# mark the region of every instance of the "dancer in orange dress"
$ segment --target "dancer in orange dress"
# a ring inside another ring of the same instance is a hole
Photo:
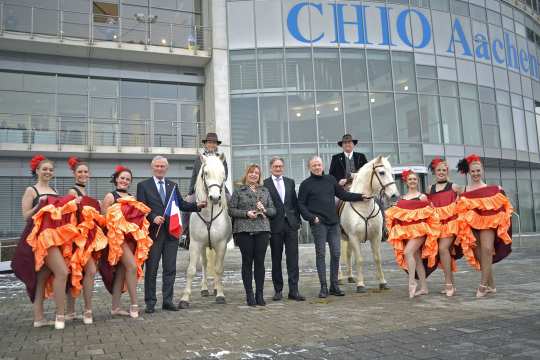
[[[409,273],[409,297],[428,294],[425,266],[432,267],[436,266],[437,246],[437,240],[439,236],[439,224],[437,216],[427,199],[427,196],[418,190],[419,177],[412,170],[404,170],[401,178],[406,182],[408,191],[397,204],[386,211],[386,222],[389,233],[388,242],[393,246],[396,260],[399,266]],[[415,273],[420,281],[420,288],[417,292],[417,283],[415,279]],[[428,259],[425,265],[422,259]]]
[[[459,216],[459,232],[457,237],[463,251],[464,256],[472,267],[481,271],[481,281],[476,293],[477,299],[496,292],[493,275],[492,264],[502,260],[511,253],[512,236],[511,229],[511,217],[513,210],[511,203],[500,186],[496,185],[486,185],[483,181],[483,167],[479,155],[472,154],[458,162],[458,170],[464,174],[469,174],[471,182],[466,186],[457,203],[457,212]]]
[[[107,290],[112,294],[112,304],[111,315],[129,316],[137,319],[139,312],[136,290],[137,281],[143,276],[142,266],[148,257],[149,250],[153,242],[148,234],[149,223],[145,216],[151,211],[146,205],[136,200],[134,196],[127,192],[132,180],[132,171],[124,166],[117,166],[111,180],[117,188],[106,195],[103,201],[102,210],[106,215],[106,220],[108,243],[108,249],[100,262],[100,271]],[[120,297],[126,287],[129,294],[131,304],[128,312],[120,308]]]
[[[22,199],[22,217],[28,221],[17,248],[11,265],[15,275],[25,283],[29,297],[34,305],[34,327],[41,327],[53,324],[44,318],[44,311],[43,304],[45,297],[53,297],[56,305],[56,316],[54,324],[56,329],[63,329],[65,325],[64,313],[65,309],[66,288],[73,243],[79,239],[76,215],[77,206],[75,198],[71,196],[59,197],[55,190],[50,184],[54,174],[54,165],[52,161],[41,155],[36,155],[30,162],[31,173],[37,178],[37,183],[27,188]]]
[[[438,216],[440,223],[440,233],[438,241],[438,250],[439,266],[443,269],[445,280],[445,289],[441,292],[449,297],[454,296],[456,289],[454,283],[453,272],[457,271],[456,260],[462,256],[461,248],[456,243],[456,236],[458,232],[458,216],[456,210],[456,202],[458,195],[462,190],[460,186],[449,181],[448,174],[448,165],[446,161],[436,156],[431,162],[429,166],[436,179],[436,183],[431,186],[428,199]]]
[[[76,197],[78,201],[77,218],[77,227],[81,235],[79,241],[75,242],[74,247],[73,255],[71,259],[71,288],[67,295],[67,306],[65,320],[72,320],[76,318],[75,305],[75,299],[80,293],[82,289],[84,300],[84,310],[82,319],[84,324],[93,324],[92,307],[92,295],[94,284],[94,279],[96,271],[96,263],[99,258],[101,252],[107,245],[107,238],[102,230],[105,226],[105,218],[101,213],[100,204],[98,200],[87,195],[86,187],[88,183],[90,175],[88,164],[75,157],[68,158],[68,164],[74,175],[75,179],[75,183],[73,187],[69,189],[68,194]]]

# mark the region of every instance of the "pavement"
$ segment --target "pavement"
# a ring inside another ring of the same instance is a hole
[[[267,255],[266,291],[267,307],[246,307],[240,273],[240,255],[238,249],[229,249],[225,262],[225,292],[227,304],[217,305],[212,297],[200,297],[200,276],[195,281],[191,308],[177,312],[162,312],[159,307],[155,314],[148,315],[142,312],[138,320],[110,316],[110,298],[97,275],[94,299],[94,325],[84,325],[80,319],[66,324],[65,331],[48,328],[32,329],[32,308],[21,283],[12,275],[0,275],[0,359],[202,359],[540,359],[540,242],[533,241],[522,248],[515,246],[512,255],[494,266],[497,293],[482,299],[474,298],[480,275],[460,259],[456,277],[457,295],[451,298],[438,294],[444,283],[441,271],[437,271],[429,277],[430,295],[407,299],[407,275],[395,265],[390,245],[383,243],[383,269],[391,290],[379,291],[368,245],[362,246],[365,257],[364,271],[368,293],[356,294],[354,285],[345,285],[346,297],[316,298],[319,290],[313,244],[300,246],[300,288],[307,301],[303,302],[285,300],[273,303],[269,251]],[[179,300],[184,285],[188,253],[182,250],[179,254],[175,298]],[[53,319],[53,302],[46,301],[47,318]],[[139,305],[144,310],[142,282],[139,286]],[[127,309],[127,294],[123,298]],[[76,304],[82,307],[82,299]]]

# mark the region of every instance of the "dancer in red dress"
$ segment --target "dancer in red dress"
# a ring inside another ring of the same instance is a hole
[[[457,271],[456,260],[462,256],[461,249],[456,243],[456,236],[458,233],[458,216],[456,210],[456,202],[458,195],[462,190],[460,186],[449,181],[448,174],[448,165],[446,161],[436,156],[430,164],[430,168],[436,179],[436,183],[431,186],[428,198],[435,212],[438,216],[440,223],[440,233],[438,241],[439,266],[443,269],[445,280],[445,289],[441,292],[449,297],[454,296],[456,289],[454,283],[453,272]]]
[[[101,212],[100,204],[98,200],[87,195],[87,187],[90,174],[88,164],[75,157],[68,158],[68,164],[74,175],[75,179],[75,183],[73,187],[69,189],[68,194],[76,197],[78,202],[77,217],[77,227],[81,235],[80,239],[74,245],[74,251],[71,260],[71,288],[68,294],[67,299],[66,320],[72,320],[76,317],[75,306],[75,299],[80,293],[82,288],[84,300],[84,310],[82,319],[84,324],[93,324],[92,307],[92,295],[94,284],[94,279],[96,271],[96,263],[102,251],[107,245],[107,238],[102,230],[105,226],[105,219]]]
[[[54,188],[49,184],[54,175],[54,163],[41,155],[36,155],[30,162],[30,170],[37,180],[36,184],[27,188],[22,199],[22,217],[28,221],[17,248],[11,265],[15,275],[25,283],[29,297],[34,305],[34,327],[40,327],[53,324],[44,318],[44,311],[43,304],[45,297],[53,297],[56,305],[56,318],[54,323],[56,330],[65,328],[64,316],[65,308],[66,288],[73,243],[79,239],[76,216],[77,205],[74,196],[59,197]]]
[[[500,186],[496,185],[486,185],[482,180],[484,172],[480,157],[473,154],[459,161],[458,170],[464,174],[469,174],[471,182],[466,186],[457,203],[457,208],[459,227],[458,240],[463,250],[463,254],[471,266],[481,271],[481,281],[476,293],[476,297],[480,298],[496,292],[493,275],[492,264],[502,260],[511,253],[512,236],[511,229],[511,217],[513,210],[511,203]]]
[[[387,226],[389,233],[388,242],[393,246],[396,260],[399,266],[409,273],[409,297],[428,294],[428,290],[426,278],[426,267],[432,267],[436,266],[437,246],[437,240],[439,236],[439,224],[437,216],[427,199],[426,195],[421,193],[418,189],[419,180],[417,174],[409,170],[404,170],[401,178],[406,182],[408,191],[397,204],[386,211]],[[415,274],[420,282],[420,288],[417,292],[417,283],[415,279]],[[423,259],[427,259],[427,264],[424,264]]]
[[[117,188],[106,195],[103,201],[102,211],[106,214],[106,220],[108,243],[108,249],[107,254],[102,256],[100,263],[100,271],[107,290],[112,294],[112,305],[111,314],[127,316],[137,318],[139,313],[136,290],[137,281],[143,276],[142,266],[148,257],[149,250],[153,242],[148,233],[149,223],[145,216],[151,211],[146,205],[136,200],[134,196],[127,192],[132,180],[132,171],[124,166],[117,166],[111,180]],[[129,294],[131,304],[128,312],[121,309],[120,302],[121,294],[126,287]]]

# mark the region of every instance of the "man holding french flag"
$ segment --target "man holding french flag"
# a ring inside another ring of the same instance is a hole
[[[178,311],[173,299],[174,284],[176,275],[176,262],[179,239],[182,229],[180,211],[197,212],[206,206],[206,202],[192,203],[183,201],[177,184],[165,178],[168,168],[168,160],[162,156],[155,156],[152,161],[151,165],[153,176],[143,181],[137,185],[137,199],[147,205],[151,210],[147,217],[150,224],[149,233],[154,242],[150,249],[149,256],[145,264],[145,277],[144,281],[146,313],[154,313],[157,301],[156,294],[156,281],[160,260],[162,259],[163,276],[162,293],[163,300],[162,307],[164,311]]]

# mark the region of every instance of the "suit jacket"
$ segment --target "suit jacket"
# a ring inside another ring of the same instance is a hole
[[[285,202],[283,203],[275,186],[272,177],[264,179],[264,185],[268,190],[272,200],[276,209],[276,215],[270,219],[271,232],[280,232],[284,230],[287,223],[293,231],[298,230],[301,222],[297,196],[295,188],[295,183],[293,179],[285,177],[283,177],[285,192]]]
[[[331,163],[329,171],[329,174],[333,176],[338,182],[342,179],[346,178],[346,173],[345,154],[342,152],[332,156]],[[353,158],[356,169],[359,170],[363,165],[367,163],[367,159],[363,153],[353,152]]]
[[[153,221],[158,216],[163,216],[167,204],[174,188],[176,188],[176,195],[180,210],[194,212],[199,210],[196,203],[191,203],[185,202],[182,198],[177,184],[176,183],[165,178],[166,201],[163,203],[160,196],[155,182],[153,177],[152,177],[141,182],[137,185],[137,200],[140,201],[149,207],[152,211],[146,216],[150,223],[149,233],[152,238],[154,237],[158,227]],[[167,216],[159,233],[159,237],[164,236],[171,240],[179,240],[169,235],[168,230],[169,220]]]

